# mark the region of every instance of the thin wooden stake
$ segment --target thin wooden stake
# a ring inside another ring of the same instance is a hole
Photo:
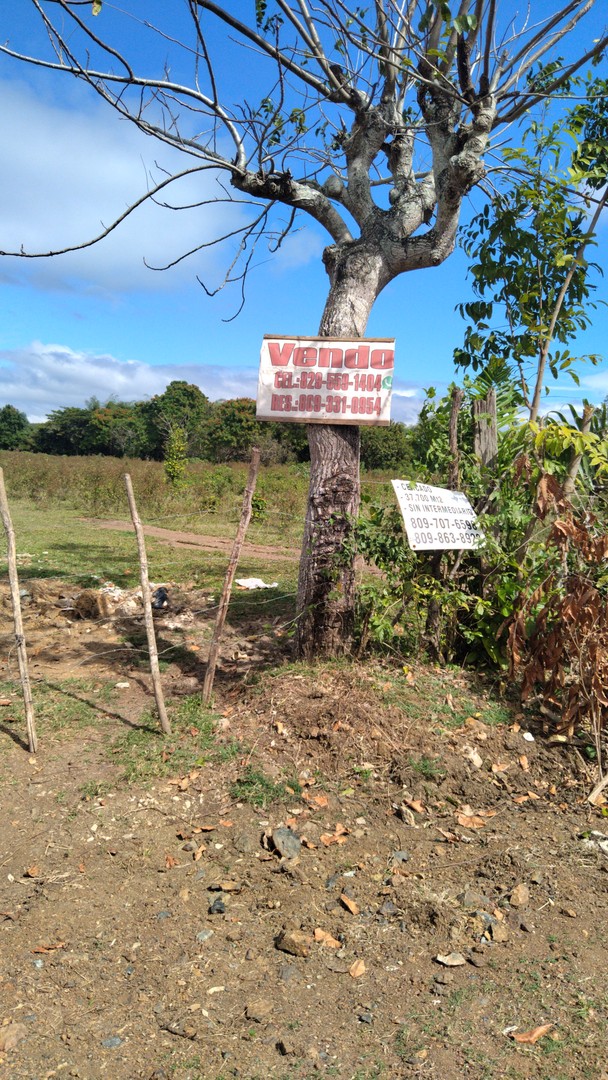
[[[30,753],[37,753],[37,737],[35,727],[33,705],[27,659],[27,655],[23,627],[17,568],[15,538],[5,487],[3,469],[0,467],[0,510],[7,538],[7,553],[9,580],[12,604],[18,662],[23,696],[29,748]]]
[[[225,578],[208,659],[203,689],[203,703],[208,704],[211,696],[218,656],[220,643],[229,603],[234,579],[239,558],[251,517],[253,496],[255,491],[260,458],[260,450],[253,447],[247,483],[243,498],[241,517]]]
[[[494,465],[498,452],[497,419],[497,405],[495,388],[491,386],[484,398],[473,401],[474,443],[474,453],[484,467],[491,469]]]
[[[148,564],[143,530],[137,509],[131,479],[129,473],[124,476],[130,510],[137,541],[139,558],[141,586],[151,674],[156,704],[162,731],[166,734],[171,734],[171,726],[167,715],[161,681],[151,601],[151,597],[148,573]]]
[[[592,805],[599,806],[602,804],[603,800],[601,797],[603,791],[608,787],[608,774],[605,774],[598,782],[586,800]]]

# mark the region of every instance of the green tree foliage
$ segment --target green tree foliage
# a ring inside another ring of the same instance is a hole
[[[399,422],[393,422],[387,427],[361,427],[361,462],[366,469],[398,470],[411,463],[412,455],[412,429],[408,429],[405,425]]]
[[[187,463],[188,439],[186,429],[177,424],[171,424],[165,443],[164,464],[165,475],[174,488],[184,483]]]
[[[12,450],[25,448],[27,444],[31,426],[26,414],[20,411],[11,404],[7,404],[0,409],[0,450]]]
[[[90,452],[119,457],[141,457],[146,455],[146,430],[138,410],[129,404],[110,401],[103,406],[99,405],[91,410],[91,439],[94,449]]]
[[[97,454],[120,457],[133,457],[146,456],[146,431],[142,420],[133,405],[110,401],[103,405],[93,398],[85,407],[67,407],[53,411],[46,423],[37,426],[32,436],[32,448],[41,452],[52,454],[79,455]]]
[[[145,425],[146,433],[146,456],[159,460],[163,458],[166,442],[170,432],[176,425],[186,434],[189,457],[204,457],[206,449],[206,425],[211,413],[211,403],[199,387],[182,380],[173,380],[162,394],[156,395],[149,400],[138,404],[137,410]]]
[[[65,407],[51,412],[46,423],[40,425],[36,430],[33,443],[34,449],[47,454],[84,455],[94,453],[92,429],[92,408]]]
[[[579,141],[570,166],[570,172],[573,182],[584,184],[596,192],[605,186],[608,175],[608,79],[597,78],[588,85],[586,99],[575,107],[571,115],[571,126]]]
[[[584,173],[578,167],[576,184],[570,164],[583,147],[572,141],[580,131],[582,121],[572,114],[562,123],[531,122],[526,130],[523,147],[503,149],[503,158],[516,168],[508,185],[478,214],[463,232],[463,247],[471,260],[470,273],[477,299],[460,306],[460,312],[468,322],[463,346],[454,352],[459,367],[486,372],[490,378],[499,383],[508,372],[531,419],[536,420],[547,374],[557,379],[566,372],[578,383],[577,364],[583,357],[574,357],[567,346],[577,332],[588,327],[594,305],[589,301],[594,287],[589,280],[589,265],[582,254],[590,241],[589,220],[583,196]]]
[[[216,404],[206,429],[206,436],[211,459],[220,462],[245,460],[250,454],[251,448],[262,439],[266,438],[265,425],[257,421],[255,416],[256,408],[255,401],[249,398],[236,398],[223,401]]]

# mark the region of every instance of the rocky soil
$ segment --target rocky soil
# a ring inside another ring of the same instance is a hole
[[[374,663],[292,666],[281,625],[255,620],[228,628],[206,749],[201,752],[198,699],[213,604],[202,593],[169,588],[169,606],[157,614],[165,689],[176,717],[188,702],[193,725],[181,722],[168,740],[156,734],[149,680],[139,654],[137,597],[89,594],[83,599],[59,582],[23,583],[40,746],[34,757],[25,749],[7,600],[3,593],[0,812],[0,1077],[15,1080],[61,1077],[166,1080],[340,1077],[345,1080],[373,1078],[608,1078],[608,1009],[606,911],[608,892],[608,817],[586,799],[598,775],[584,737],[569,745],[545,738],[539,719],[499,700],[462,672]]]

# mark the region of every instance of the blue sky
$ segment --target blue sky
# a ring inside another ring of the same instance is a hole
[[[197,272],[209,285],[220,281],[226,258],[215,247],[163,274],[145,267],[167,261],[218,230],[232,228],[241,213],[224,207],[175,212],[147,204],[95,248],[45,261],[0,257],[0,405],[10,402],[37,421],[63,405],[82,405],[88,397],[140,400],[163,390],[172,378],[196,382],[211,399],[255,394],[260,343],[264,333],[316,335],[328,285],[320,257],[326,241],[323,232],[302,216],[298,228],[274,256],[261,248],[249,278],[245,308],[235,321],[226,322],[238,305],[238,292],[229,289],[210,299],[196,281]],[[0,249],[44,250],[89,238],[143,192],[155,167],[175,167],[177,152],[155,145],[74,80],[30,68],[0,56],[0,91],[3,103],[3,125],[0,136],[3,170],[0,210]],[[441,268],[403,275],[380,295],[368,325],[367,336],[396,337],[395,419],[414,420],[428,385],[443,389],[454,377],[452,351],[462,340],[463,324],[454,307],[469,296],[464,255],[458,250]],[[597,368],[582,368],[580,390],[565,378],[553,387],[549,404],[556,408],[585,396],[599,402],[608,392],[608,361]],[[25,3],[0,18],[0,37],[26,46],[36,39],[30,5]],[[598,307],[591,328],[576,341],[576,352],[608,353],[608,310]],[[595,260],[608,266],[608,222],[600,222]],[[607,299],[605,281],[598,277],[596,299]],[[603,28],[599,6],[590,30]],[[475,195],[466,212],[481,205],[481,196]]]

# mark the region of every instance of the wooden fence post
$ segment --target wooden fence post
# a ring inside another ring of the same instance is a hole
[[[491,387],[484,398],[473,401],[474,443],[474,453],[484,467],[492,468],[498,452],[497,417],[496,388]]]
[[[6,494],[3,469],[0,467],[0,510],[7,538],[7,555],[9,580],[12,604],[17,654],[23,696],[29,748],[30,753],[37,753],[37,738],[36,734],[32,699],[22,618],[17,569],[15,537]]]
[[[244,494],[240,521],[226,574],[217,614],[212,641],[210,647],[203,689],[203,703],[208,704],[211,696],[218,656],[220,643],[239,557],[252,514],[252,502],[256,484],[260,458],[260,450],[253,447],[247,484]]]
[[[137,541],[140,571],[140,578],[151,673],[156,704],[162,730],[166,734],[171,734],[171,729],[166,710],[160,675],[156,640],[151,602],[147,557],[143,530],[137,509],[131,479],[129,473],[124,476],[130,510]]]

